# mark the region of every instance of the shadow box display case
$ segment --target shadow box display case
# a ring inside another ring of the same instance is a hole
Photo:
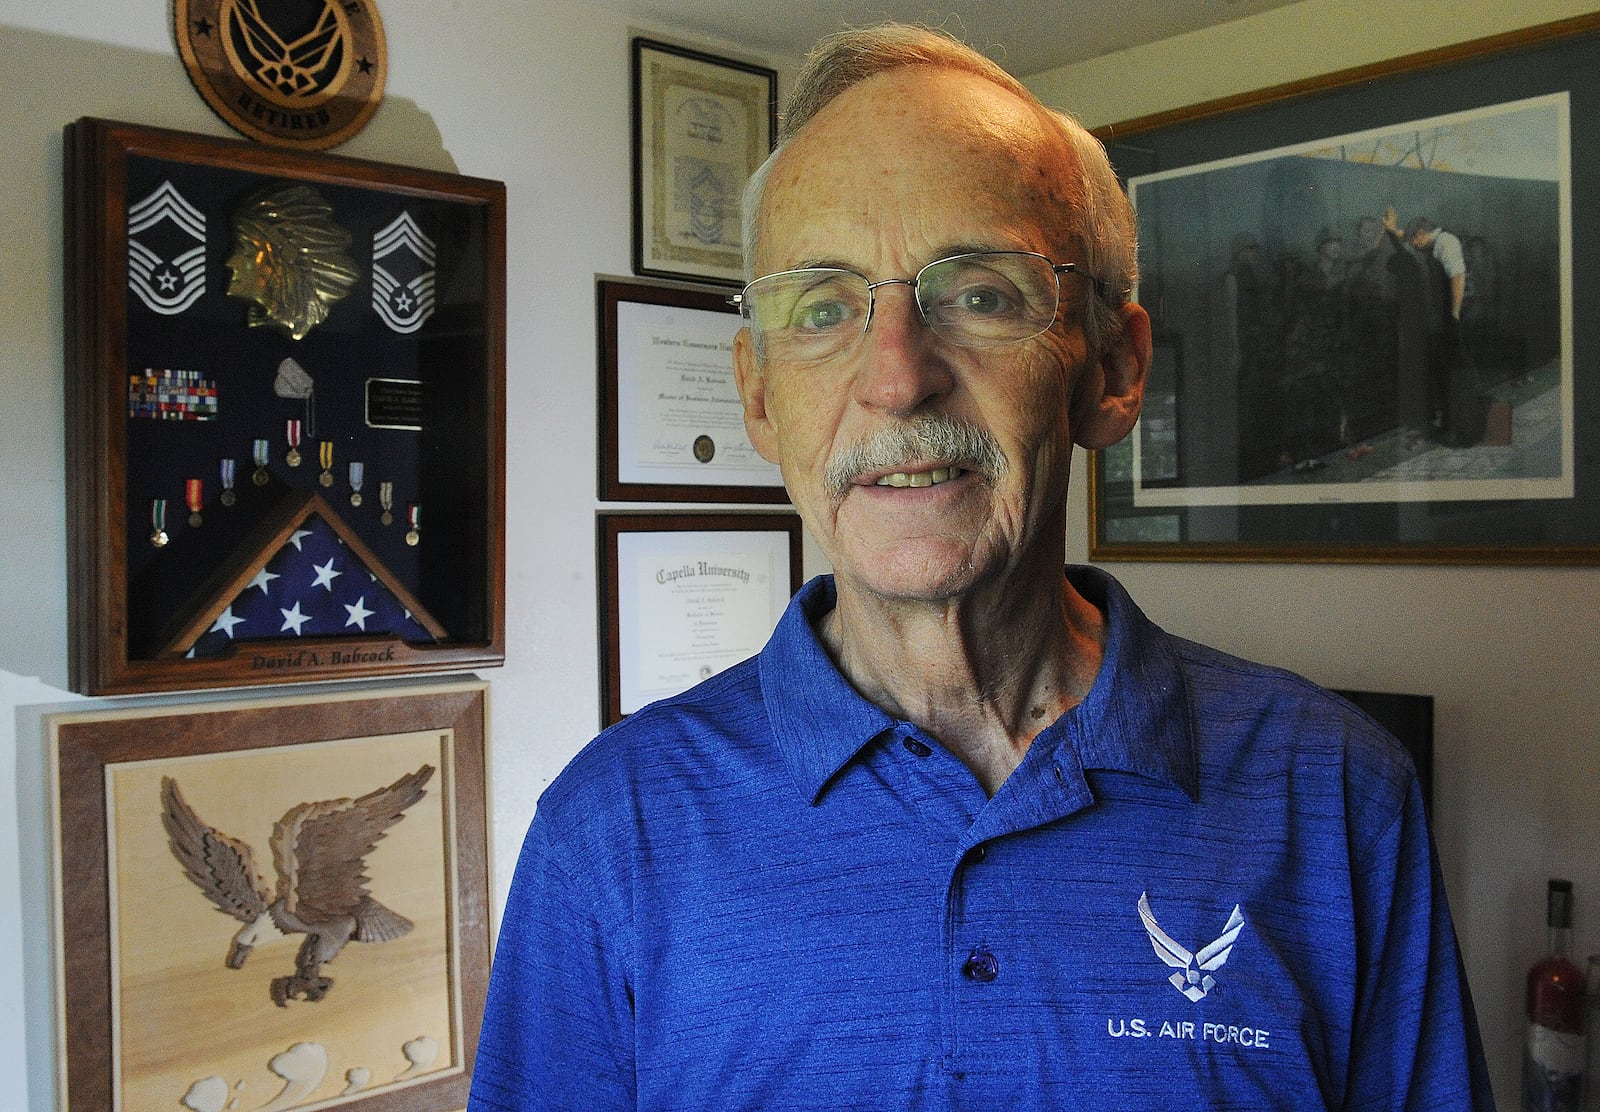
[[[84,118],[66,133],[68,536],[71,686],[87,695],[229,687],[492,666],[503,661],[505,198],[499,182]]]

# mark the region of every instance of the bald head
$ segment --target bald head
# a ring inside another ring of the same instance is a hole
[[[1022,175],[1039,175],[1020,184],[1032,190],[1042,223],[1062,229],[1061,240],[1072,243],[1075,259],[1101,282],[1101,293],[1086,312],[1086,331],[1095,346],[1115,336],[1124,304],[1137,276],[1137,253],[1133,214],[1099,142],[1068,115],[1045,108],[1021,83],[989,59],[942,32],[898,23],[843,32],[819,42],[796,80],[782,121],[779,146],[752,179],[745,195],[744,237],[747,278],[760,273],[766,189],[779,165],[788,162],[787,149],[841,95],[892,71],[913,85],[942,73],[966,75],[1007,95],[988,98],[982,107],[964,101],[959,110],[952,104],[922,124],[931,131],[1008,133],[1014,148],[1006,160]],[[853,133],[836,128],[830,142],[864,148],[886,159],[884,127],[869,121]],[[806,151],[801,143],[795,160],[781,172],[790,177],[816,172],[828,162],[827,150]]]

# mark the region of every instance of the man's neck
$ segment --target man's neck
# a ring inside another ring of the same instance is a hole
[[[884,599],[839,581],[837,607],[823,618],[819,633],[840,669],[864,697],[888,712],[917,725],[965,762],[991,797],[1021,761],[1034,737],[1087,695],[1099,668],[1103,650],[1104,616],[1070,586],[1059,571],[1052,577],[1039,577],[1029,584],[977,589],[955,598],[930,602]]]

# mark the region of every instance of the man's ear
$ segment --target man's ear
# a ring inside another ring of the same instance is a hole
[[[1151,329],[1148,316],[1141,306],[1130,302],[1120,308],[1121,327],[1115,339],[1104,347],[1094,362],[1085,367],[1075,390],[1070,418],[1072,439],[1088,450],[1099,450],[1117,443],[1131,431],[1139,415],[1152,353]]]
[[[772,463],[779,462],[776,432],[767,410],[767,396],[764,369],[754,347],[754,337],[749,327],[743,327],[736,334],[733,354],[735,378],[743,409],[744,422],[752,445],[764,459]]]

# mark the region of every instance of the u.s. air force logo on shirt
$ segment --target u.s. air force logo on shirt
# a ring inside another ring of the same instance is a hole
[[[1140,922],[1157,959],[1165,966],[1175,970],[1164,979],[1193,1004],[1201,1004],[1218,985],[1218,973],[1232,956],[1246,923],[1241,904],[1235,904],[1216,937],[1191,949],[1175,939],[1157,920],[1147,892],[1140,895],[1136,904]],[[1254,1050],[1269,1050],[1271,1031],[1254,1023],[1242,1023],[1210,1012],[1200,1013],[1179,1005],[1179,1012],[1158,1016],[1108,1016],[1106,1026],[1107,1034],[1114,1038],[1147,1038],[1184,1040],[1237,1046]],[[1173,1000],[1162,990],[1163,1000]]]
[[[1139,915],[1156,954],[1165,964],[1178,970],[1167,979],[1189,1000],[1197,1002],[1205,997],[1217,983],[1213,974],[1226,963],[1245,923],[1240,905],[1235,905],[1220,935],[1214,940],[1192,952],[1177,942],[1160,927],[1151,909],[1147,893],[1141,893],[1137,906]]]

